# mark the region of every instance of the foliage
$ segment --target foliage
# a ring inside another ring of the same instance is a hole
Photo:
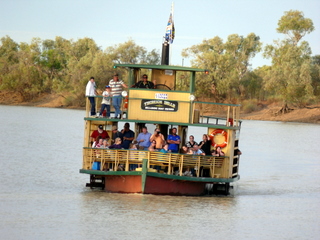
[[[275,41],[273,45],[268,45],[265,47],[264,56],[272,59],[272,67],[265,73],[264,82],[264,86],[266,90],[272,91],[276,94],[280,95],[285,105],[289,103],[294,104],[300,107],[304,106],[309,100],[313,98],[313,92],[311,74],[311,50],[307,42],[303,41],[299,44],[298,43],[303,35],[310,32],[313,30],[312,20],[303,18],[302,13],[297,11],[288,11],[279,21],[277,31],[290,34],[291,38],[280,41]]]
[[[311,19],[307,18],[305,18],[303,13],[300,11],[298,11],[291,10],[286,12],[285,11],[285,15],[281,17],[281,18],[278,23],[278,27],[277,30],[279,33],[283,33],[287,35],[292,43],[296,46],[303,36],[304,36],[308,33],[311,33],[314,29],[313,23]]]
[[[187,57],[194,56],[195,58],[191,63],[196,67],[208,69],[210,73],[207,77],[204,77],[197,82],[198,90],[198,95],[201,94],[206,95],[211,92],[218,98],[228,98],[229,100],[238,95],[242,95],[240,84],[240,82],[248,71],[250,59],[254,57],[260,50],[261,47],[260,38],[253,33],[251,33],[246,37],[240,36],[236,34],[233,34],[229,36],[226,42],[217,36],[211,39],[205,40],[200,44],[183,50],[182,56]]]
[[[7,36],[0,39],[0,89],[19,92],[25,101],[29,100],[33,98],[37,95],[44,92],[53,93],[57,93],[64,96],[66,105],[71,105],[84,106],[84,90],[89,78],[94,75],[98,88],[103,89],[112,77],[114,71],[113,67],[114,63],[134,63],[157,64],[161,61],[156,49],[148,52],[145,48],[137,45],[131,40],[113,47],[108,47],[105,52],[99,48],[93,39],[87,38],[78,39],[77,41],[67,40],[61,37],[56,37],[55,40],[48,39],[44,40],[37,38],[32,39],[31,44],[23,43],[17,44],[9,37]]]

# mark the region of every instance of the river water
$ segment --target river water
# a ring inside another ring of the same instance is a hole
[[[243,153],[240,160],[240,171],[241,179],[236,183],[230,196],[180,197],[131,194],[112,194],[97,190],[90,190],[84,186],[89,179],[88,175],[78,173],[82,163],[83,128],[84,124],[84,111],[13,106],[0,106],[0,160],[1,168],[0,183],[0,239],[168,239],[319,239],[320,233],[320,125],[261,121],[243,121],[240,137],[240,148]],[[195,140],[200,141],[201,134]]]

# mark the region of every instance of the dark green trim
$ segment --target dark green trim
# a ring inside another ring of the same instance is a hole
[[[146,178],[147,176],[151,177],[155,177],[174,180],[185,181],[199,182],[212,183],[224,182],[229,183],[238,181],[240,179],[240,175],[239,175],[235,178],[214,178],[194,177],[180,176],[164,174],[160,173],[150,172],[146,172],[145,176],[144,175],[143,171],[142,172],[138,171],[127,171],[129,172],[123,171],[110,171],[104,172],[106,171],[90,170],[80,169],[79,172],[81,173],[97,175],[102,175],[100,176],[107,175],[119,175],[117,176],[126,175],[134,175],[138,176],[141,175],[143,179],[145,177],[145,180],[141,180],[144,181],[144,186],[142,186],[142,192],[144,192],[145,182],[146,184]],[[145,166],[148,164],[142,164]],[[144,170],[147,171],[147,168]]]
[[[95,118],[85,117],[84,120],[91,120],[111,122],[129,122],[142,123],[161,124],[171,125],[190,126],[204,127],[208,128],[208,127],[212,128],[227,129],[238,130],[241,128],[239,127],[234,127],[223,125],[219,125],[208,123],[210,124],[204,123],[192,123],[194,124],[188,123],[173,122],[153,121],[140,120],[126,119],[111,119],[99,118]],[[211,118],[214,119],[220,119],[225,120],[224,118]]]
[[[122,67],[135,68],[152,69],[159,69],[168,70],[183,71],[200,72],[205,72],[205,69],[194,68],[177,66],[163,65],[155,65],[137,64],[115,64],[114,67]]]
[[[105,171],[93,170],[89,170],[81,169],[80,168],[79,173],[82,173],[96,175],[139,175],[137,176],[142,175],[142,172],[140,171]]]
[[[147,168],[148,159],[143,159],[142,170],[142,178],[141,180],[142,184],[141,189],[142,189],[142,193],[144,193],[145,189],[147,174],[148,169]]]

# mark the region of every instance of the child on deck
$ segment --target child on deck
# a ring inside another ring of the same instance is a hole
[[[99,114],[101,119],[103,116],[103,112],[105,108],[106,110],[106,117],[109,118],[110,118],[110,111],[111,95],[111,88],[108,84],[105,88],[105,90],[102,95],[103,97],[101,105],[100,114]]]

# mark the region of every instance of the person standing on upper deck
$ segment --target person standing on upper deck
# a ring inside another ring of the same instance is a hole
[[[91,77],[89,81],[86,86],[86,96],[88,96],[91,106],[91,111],[90,115],[93,116],[95,116],[96,115],[95,98],[97,92],[96,91],[96,84],[94,78],[95,77]]]
[[[176,134],[177,132],[177,128],[172,128],[172,134],[168,136],[167,141],[169,144],[168,150],[172,152],[173,153],[178,153],[179,149],[179,145],[181,141],[180,138],[180,136]]]
[[[155,80],[152,82],[148,81],[148,77],[145,73],[142,77],[142,80],[133,85],[134,88],[139,88],[154,89],[155,87]]]
[[[113,106],[115,110],[115,118],[121,118],[121,112],[120,108],[121,108],[122,97],[121,92],[122,94],[123,87],[128,88],[128,86],[121,80],[119,80],[119,77],[117,73],[115,75],[114,73],[113,79],[110,80],[109,85],[111,86],[112,102]]]

